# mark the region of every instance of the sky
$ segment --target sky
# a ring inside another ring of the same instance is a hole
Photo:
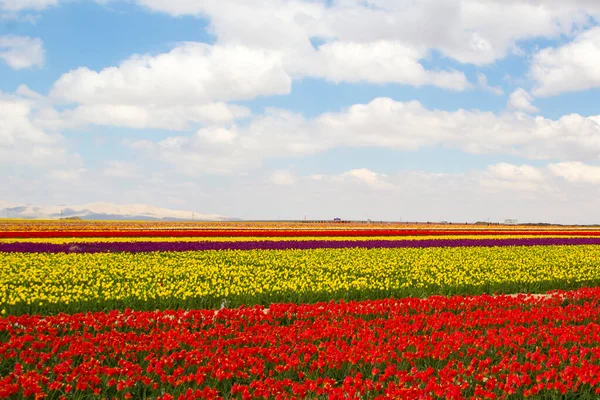
[[[516,219],[523,222],[600,223],[597,201],[600,191],[600,4],[595,0],[135,0],[0,0],[0,204],[68,205],[104,202],[120,205],[140,204],[248,219],[352,219],[471,222]]]

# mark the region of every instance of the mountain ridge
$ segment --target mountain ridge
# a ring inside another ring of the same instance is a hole
[[[0,217],[7,218],[40,219],[56,219],[72,217],[78,217],[85,220],[163,220],[172,221],[181,220],[214,221],[233,221],[241,219],[215,214],[206,214],[191,210],[174,210],[146,204],[127,204],[121,205],[105,202],[98,202],[79,205],[66,205],[44,206],[11,203],[0,200]]]

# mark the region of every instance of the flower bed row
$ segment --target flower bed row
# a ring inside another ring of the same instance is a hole
[[[98,397],[125,399],[136,398],[184,399],[201,398],[327,398],[484,399],[540,397],[545,398],[598,398],[600,392],[600,289],[583,289],[578,291],[558,293],[546,298],[491,296],[388,300],[301,305],[287,304],[215,310],[89,313],[72,315],[44,316],[34,315],[0,318],[0,398],[17,398],[38,396],[79,398]]]
[[[105,237],[253,237],[298,237],[313,236],[317,237],[340,236],[407,236],[472,235],[503,235],[507,234],[525,236],[536,235],[600,236],[600,231],[596,230],[509,230],[505,229],[489,230],[479,229],[475,230],[465,229],[450,230],[446,229],[354,229],[350,230],[338,229],[325,229],[317,230],[311,229],[295,230],[285,229],[273,230],[255,229],[239,230],[217,229],[213,230],[122,230],[80,231],[71,230],[57,231],[0,231],[0,238],[18,238]]]
[[[0,311],[10,314],[71,312],[132,308],[140,309],[195,308],[218,307],[222,305],[265,304],[276,302],[304,303],[335,299],[360,300],[391,297],[420,296],[435,294],[461,294],[539,292],[554,289],[568,289],[600,283],[600,246],[596,245],[572,246],[438,247],[426,248],[364,248],[293,250],[246,250],[128,253],[0,253]]]
[[[362,248],[370,249],[383,248],[422,248],[445,247],[483,247],[506,246],[544,246],[567,245],[600,245],[600,237],[585,237],[566,238],[539,238],[453,239],[392,240],[314,240],[258,241],[170,242],[106,242],[70,244],[36,243],[21,242],[17,243],[0,243],[0,252],[13,253],[86,253],[121,252],[140,253],[157,251],[164,252],[199,251],[214,250],[290,250]]]
[[[443,223],[405,222],[375,222],[371,223],[343,221],[342,223],[333,221],[197,221],[124,221],[72,220],[34,220],[12,219],[0,219],[0,231],[122,231],[131,230],[285,230],[349,230],[372,229],[424,229],[433,230],[437,229],[468,230],[562,230],[575,230],[598,229],[592,226],[516,225]]]
[[[40,243],[63,244],[92,243],[119,242],[126,242],[130,243],[141,242],[241,242],[264,241],[312,241],[316,240],[327,241],[356,241],[383,240],[387,241],[400,240],[429,240],[433,239],[438,240],[446,239],[450,240],[467,239],[479,240],[486,239],[511,239],[534,238],[575,238],[587,237],[583,235],[572,236],[568,235],[512,235],[508,233],[507,234],[487,235],[449,235],[422,236],[347,236],[343,237],[337,236],[316,237],[312,236],[288,237],[273,237],[267,236],[255,237],[251,236],[241,237],[187,237],[183,236],[177,237],[91,237],[69,238],[0,238],[0,244],[11,243]]]

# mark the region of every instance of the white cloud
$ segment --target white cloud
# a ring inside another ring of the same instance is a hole
[[[213,127],[211,128],[204,128],[199,130],[196,134],[207,142],[213,144],[228,144],[233,143],[237,135],[237,134],[235,129],[228,129],[220,127]]]
[[[462,173],[445,173],[418,171],[404,171],[391,174],[383,174],[365,168],[349,170],[340,174],[314,174],[300,179],[303,187],[308,180],[339,185],[334,190],[344,186],[351,186],[356,189],[365,186],[373,190],[387,190],[386,196],[396,194],[413,195],[422,199],[435,198],[445,199],[447,193],[456,193],[462,190],[466,193],[509,194],[531,199],[546,196],[556,196],[559,192],[552,181],[552,175],[548,173],[547,168],[538,168],[527,165],[516,165],[502,163],[494,165],[490,165],[486,170],[473,170]]]
[[[206,8],[206,2],[201,2],[186,0],[175,0],[167,2],[164,2],[160,0],[137,0],[138,3],[147,7],[150,9],[165,12],[173,16],[194,15],[200,15],[204,13]]]
[[[83,168],[77,168],[75,169],[59,169],[51,170],[48,175],[51,179],[65,183],[73,183],[79,180],[82,176],[87,170]]]
[[[427,69],[422,63],[435,51],[462,63],[484,65],[492,63],[518,48],[518,41],[536,37],[555,37],[572,34],[588,24],[598,7],[586,2],[552,3],[525,1],[435,0],[374,0],[367,3],[356,0],[340,0],[328,4],[324,1],[274,0],[259,2],[230,0],[225,8],[220,0],[201,1],[177,0],[166,2],[154,0],[135,0],[150,10],[164,12],[174,16],[191,15],[209,18],[209,31],[215,35],[216,44],[185,43],[166,54],[135,56],[119,65],[97,72],[82,68],[64,75],[56,84],[52,93],[56,98],[88,105],[97,104],[126,105],[159,104],[172,106],[255,98],[264,95],[289,94],[292,80],[307,77],[321,78],[333,82],[399,83],[415,86],[431,85],[450,90],[463,90],[473,87],[461,71]],[[500,87],[490,86],[484,74],[478,74],[478,86],[499,96],[504,92]],[[315,48],[313,40],[321,43]]]
[[[43,42],[38,38],[34,38],[23,36],[0,36],[0,58],[12,68],[17,70],[34,67],[35,66],[42,66],[44,63],[44,53]]]
[[[0,10],[14,12],[25,10],[43,10],[51,6],[56,6],[59,2],[59,0],[0,0]]]
[[[539,37],[550,38],[573,35],[590,25],[590,17],[600,16],[600,6],[592,1],[581,0],[572,2],[525,0],[502,1],[494,0],[372,0],[368,2],[353,0],[324,1],[284,0],[253,1],[229,0],[226,7],[219,0],[175,0],[167,2],[154,0],[134,0],[143,7],[175,16],[192,15],[210,19],[209,32],[215,35],[215,45],[188,43],[177,45],[171,52],[155,55],[135,55],[118,66],[96,71],[80,68],[63,75],[56,83],[52,91],[53,98],[88,106],[77,111],[84,119],[103,114],[100,104],[112,107],[109,112],[118,114],[114,121],[128,127],[155,127],[145,123],[145,115],[173,115],[171,107],[193,106],[290,93],[292,80],[313,77],[335,82],[399,83],[415,86],[431,85],[450,90],[463,90],[473,87],[461,71],[428,69],[423,64],[435,51],[460,63],[487,65],[519,51],[518,41]],[[477,81],[479,88],[498,95],[503,93],[502,88],[489,85],[484,74],[478,74]],[[157,112],[152,107],[164,107]]]
[[[223,127],[215,126],[203,128],[190,136],[175,136],[156,142],[141,140],[124,143],[129,147],[139,150],[154,158],[175,165],[183,173],[193,175],[206,173],[221,174],[229,174],[233,171],[259,167],[265,157],[280,157],[310,154],[323,149],[323,143],[314,137],[313,127],[303,116],[288,111],[272,109],[265,114],[252,119],[247,127],[242,128],[235,126]]]
[[[515,165],[503,163],[489,166],[485,172],[481,174],[481,187],[490,192],[496,192],[517,191],[542,200],[550,195],[567,203],[569,198],[577,198],[584,200],[586,195],[580,184],[587,186],[600,184],[600,166],[575,161],[571,162],[550,163],[543,167],[535,167],[528,165]]]
[[[538,37],[557,37],[564,34],[570,34],[589,23],[590,16],[600,16],[600,6],[592,0],[570,1],[548,1],[528,0],[510,1],[488,0],[371,0],[367,2],[360,0],[337,0],[328,5],[323,1],[277,0],[256,2],[229,0],[226,8],[219,0],[208,0],[200,2],[192,0],[174,0],[167,2],[155,0],[135,0],[140,4],[150,9],[167,13],[174,16],[193,15],[210,18],[211,28],[219,43],[242,43],[260,47],[306,49],[309,37],[317,37],[341,42],[366,44],[380,41],[401,42],[405,47],[419,49],[434,49],[460,62],[481,65],[492,63],[517,48],[516,43],[520,40]]]
[[[99,104],[83,105],[61,112],[48,108],[38,115],[38,123],[52,129],[65,129],[81,127],[90,124],[105,126],[116,126],[137,129],[159,129],[175,131],[189,129],[191,124],[228,124],[237,119],[248,117],[251,113],[247,107],[218,102],[191,106],[176,105],[170,106],[114,104]]]
[[[510,110],[518,111],[522,111],[531,114],[539,112],[539,109],[532,104],[533,98],[527,91],[521,88],[518,88],[510,94],[509,100],[507,105]]]
[[[141,151],[150,157],[176,166],[178,171],[187,175],[214,174],[220,175],[229,174],[234,171],[258,166],[262,160],[242,148],[237,143],[233,146],[226,141],[220,139],[233,134],[222,130],[222,128],[216,128],[215,137],[206,128],[189,137],[183,136],[170,137],[155,143],[148,140],[126,141],[125,144],[135,150]],[[214,141],[214,137],[219,138]]]
[[[489,193],[514,192],[528,193],[534,198],[538,197],[538,193],[543,186],[537,183],[526,182],[522,181],[509,181],[497,179],[482,179],[480,183],[481,184],[481,188]]]
[[[367,148],[382,148],[413,151],[432,146],[458,149],[472,154],[508,154],[532,159],[589,160],[597,159],[600,152],[600,116],[585,117],[575,114],[555,120],[518,113],[497,114],[475,110],[440,111],[427,109],[418,102],[398,102],[388,98],[378,98],[366,104],[356,104],[341,112],[327,113],[308,119],[300,114],[278,109],[270,109],[263,115],[254,116],[245,126],[205,127],[192,136],[178,136],[155,142],[145,140],[128,143],[130,147],[143,151],[152,157],[175,165],[190,174],[225,173],[259,167],[265,158],[298,157],[342,147]]]
[[[155,55],[133,56],[116,67],[106,68],[98,72],[80,68],[62,75],[54,85],[49,96],[50,100],[75,104],[74,108],[68,108],[59,113],[50,108],[39,114],[39,123],[51,129],[75,128],[90,124],[141,129],[187,130],[198,125],[226,125],[237,119],[248,117],[251,113],[247,107],[225,103],[229,101],[251,99],[262,96],[290,93],[292,79],[283,66],[283,55],[275,51],[264,49],[254,49],[238,45],[214,46],[198,43],[183,43],[167,53]]]
[[[55,134],[49,134],[36,125],[33,120],[33,115],[35,111],[35,104],[30,100],[15,96],[0,93],[0,164],[28,166],[62,165],[73,161],[77,164],[81,163],[77,156],[68,154],[62,136]]]
[[[508,181],[531,182],[541,182],[544,178],[542,172],[537,168],[527,165],[523,165],[519,166],[506,163],[500,163],[489,167],[488,166],[488,171],[495,177]]]
[[[342,61],[348,57],[347,50],[378,55],[368,68],[374,72],[367,75],[374,80],[383,67],[376,60],[384,60],[407,66],[413,74],[420,58],[407,57],[406,53],[427,54],[429,50],[436,50],[458,62],[480,65],[490,64],[518,48],[517,41],[538,37],[552,38],[572,34],[588,25],[592,16],[600,17],[600,6],[594,1],[551,1],[521,0],[517,1],[479,0],[372,0],[368,2],[357,0],[339,0],[328,4],[324,1],[272,0],[258,2],[235,0],[229,0],[226,7],[219,0],[173,0],[168,2],[155,0],[134,0],[150,10],[164,12],[174,16],[191,15],[210,18],[210,32],[215,35],[218,45],[241,45],[248,48],[276,50],[284,54],[289,66],[316,55],[309,40],[319,37],[325,41],[322,58]],[[0,9],[15,11],[30,9],[39,10],[58,4],[58,0],[0,0]],[[440,86],[455,88],[457,76],[441,76]],[[395,44],[391,54],[381,53],[383,43]],[[400,70],[390,75],[397,81]]]
[[[558,120],[508,113],[499,115],[489,112],[461,110],[451,112],[427,109],[418,102],[398,102],[388,98],[378,98],[367,104],[354,105],[343,112],[323,114],[314,121],[323,143],[339,146],[366,147],[383,147],[404,150],[415,150],[428,146],[441,146],[460,149],[466,152],[478,154],[495,153],[512,154],[534,159],[556,158],[569,159],[595,158],[600,150],[600,117],[585,117],[577,115],[564,116]]]
[[[104,175],[110,177],[123,178],[127,179],[130,178],[134,178],[138,177],[137,168],[135,164],[127,162],[112,160],[107,161],[103,172]]]
[[[345,82],[396,83],[416,86],[429,85],[452,90],[464,90],[470,86],[464,74],[457,71],[436,71],[426,70],[419,61],[427,56],[424,49],[419,50],[394,41],[378,41],[366,43],[343,42],[336,41],[319,46],[315,56],[303,58],[304,62],[297,61],[289,67],[298,74],[322,78],[338,83]]]
[[[332,17],[339,18],[334,12],[338,7],[329,8],[320,2],[274,0],[265,2],[230,1],[226,8],[218,1],[191,2],[187,1],[160,2],[152,0],[140,0],[139,3],[151,9],[166,12],[175,16],[191,14],[211,17],[211,31],[217,36],[217,45],[243,45],[253,48],[266,48],[279,52],[285,61],[286,69],[295,77],[311,76],[335,82],[363,82],[382,83],[391,82],[418,86],[431,85],[454,90],[462,90],[469,86],[464,74],[456,71],[428,71],[418,62],[427,56],[427,48],[392,37],[368,39],[338,36],[328,25]],[[316,37],[323,37],[326,41],[315,50],[310,42]]]
[[[380,191],[384,190],[389,192],[394,191],[400,191],[404,189],[398,183],[398,178],[403,175],[406,179],[406,173],[390,175],[373,171],[367,168],[356,168],[337,174],[313,174],[297,179],[304,184],[307,181],[316,181],[324,184],[335,185],[335,187],[351,187],[354,191],[366,193],[364,188],[368,189],[366,192],[376,191]],[[414,176],[426,175],[428,178],[435,179],[446,174],[433,174],[423,173],[419,171],[410,171],[409,175]],[[418,185],[418,182],[414,180],[413,184]]]
[[[296,181],[296,177],[291,171],[285,170],[279,170],[272,173],[269,178],[270,182],[276,185],[293,185]]]
[[[487,91],[494,94],[495,95],[500,96],[504,94],[504,91],[501,87],[497,86],[491,86],[489,85],[487,77],[483,73],[479,73],[477,74],[478,84],[479,88],[485,91]]]
[[[354,169],[344,172],[341,176],[344,178],[349,178],[367,185],[369,187],[376,190],[389,189],[393,188],[393,185],[386,181],[387,175],[374,172],[368,169],[364,168]]]
[[[460,62],[480,65],[492,63],[514,49],[518,40],[539,36],[550,37],[571,33],[587,23],[591,11],[588,3],[548,6],[543,3],[463,0],[459,1],[376,1],[369,4],[357,1],[338,1],[328,5],[321,1],[273,0],[262,2],[230,1],[226,7],[219,1],[211,0],[200,2],[181,0],[166,2],[151,0],[136,0],[144,7],[176,16],[188,14],[210,18],[210,32],[216,36],[216,44],[182,43],[167,53],[132,56],[117,66],[94,71],[84,67],[66,73],[54,84],[50,98],[78,105],[60,117],[76,121],[134,128],[187,129],[189,123],[223,124],[249,114],[247,110],[235,110],[224,102],[251,99],[261,96],[290,94],[292,80],[307,77],[321,78],[333,82],[399,83],[416,86],[431,85],[452,90],[464,90],[472,86],[461,71],[427,69],[422,63],[435,50]],[[497,95],[504,93],[500,87],[490,86],[484,74],[478,74],[478,86]],[[222,111],[203,113],[196,108],[218,105]],[[315,38],[322,44],[313,47]]]
[[[533,93],[538,96],[551,96],[566,92],[577,91],[600,87],[600,71],[598,67],[600,63],[600,27],[596,27],[582,33],[573,41],[556,48],[544,48],[534,55],[529,75],[536,85]]]
[[[183,43],[167,53],[155,55],[133,56],[116,67],[106,68],[98,72],[83,68],[68,72],[60,77],[51,90],[50,97],[56,100],[80,105],[52,118],[68,120],[67,125],[86,123],[121,126],[133,128],[186,129],[190,122],[207,123],[225,123],[250,114],[248,108],[224,103],[228,101],[253,99],[262,96],[290,94],[293,78],[314,77],[339,82],[401,83],[415,86],[432,85],[452,90],[463,90],[471,85],[461,71],[427,71],[418,61],[426,56],[424,51],[407,47],[395,42],[355,43],[327,43],[314,50],[306,37],[307,49],[267,49],[235,44],[211,45],[199,43]]]
[[[522,193],[532,198],[537,198],[542,195],[547,196],[556,193],[556,190],[549,181],[546,170],[528,165],[516,165],[505,163],[499,163],[488,167],[485,173],[481,174],[480,181],[481,188],[490,193],[515,192]]]
[[[43,96],[40,94],[32,90],[27,86],[22,84],[17,89],[16,94],[22,97],[35,100],[42,100]]]
[[[600,184],[600,166],[593,165],[589,165],[579,162],[561,162],[563,163],[550,164],[549,168],[554,175],[561,177],[570,182],[594,184]]]
[[[51,92],[51,97],[64,101],[84,104],[127,105],[148,104],[158,106],[168,106],[181,105],[193,106],[221,101],[251,99],[264,95],[289,94],[291,85],[291,78],[285,70],[281,54],[270,50],[249,48],[242,46],[215,46],[199,43],[183,43],[167,53],[156,55],[133,56],[116,67],[110,67],[97,72],[85,68],[81,68],[64,74],[54,85]]]
[[[501,163],[488,166],[486,170],[482,171],[472,170],[465,174],[477,182],[475,186],[482,192],[490,195],[511,194],[517,199],[538,199],[542,197],[548,197],[556,194],[553,186],[549,181],[545,169],[540,169],[527,165],[514,165],[506,163]]]

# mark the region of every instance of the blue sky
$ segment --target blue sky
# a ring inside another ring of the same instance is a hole
[[[600,61],[600,6],[592,1],[484,0],[371,0],[268,0],[174,1],[132,0],[0,0],[0,172],[5,178],[0,190],[0,209],[20,204],[53,205],[84,205],[88,203],[138,204],[243,218],[354,218],[463,221],[516,219],[568,223],[598,223],[592,201],[600,186],[600,75],[596,66]]]

